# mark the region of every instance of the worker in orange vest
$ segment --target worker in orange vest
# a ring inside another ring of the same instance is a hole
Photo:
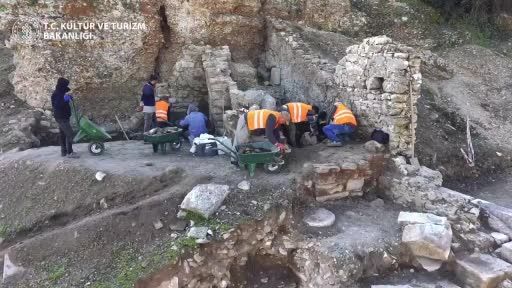
[[[340,102],[335,103],[336,110],[332,118],[331,123],[323,128],[323,132],[330,141],[329,146],[343,146],[343,141],[346,137],[355,132],[357,125],[357,121],[354,115],[351,110],[347,108],[347,106]]]
[[[240,117],[244,117],[240,120],[237,126],[237,130],[235,133],[235,145],[243,144],[249,142],[251,136],[260,136],[264,135],[271,143],[275,145],[281,150],[286,150],[286,145],[280,142],[280,126],[289,124],[290,116],[287,111],[283,111],[279,112],[270,110],[263,109],[261,110],[257,110],[249,111]]]
[[[155,103],[155,110],[157,126],[161,128],[170,126],[169,122],[170,116],[171,106],[169,102],[169,96],[161,96],[159,100]]]
[[[285,131],[286,136],[290,144],[295,147],[302,147],[301,139],[305,132],[311,132],[310,125],[310,119],[316,115],[319,107],[298,102],[293,103],[289,103],[283,106],[283,109],[289,112],[290,116],[290,124]]]

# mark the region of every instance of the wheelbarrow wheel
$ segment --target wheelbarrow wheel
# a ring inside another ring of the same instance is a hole
[[[175,151],[177,151],[181,149],[182,145],[182,144],[181,140],[176,141],[178,142],[171,143],[171,145],[170,145],[172,150]]]
[[[266,163],[265,165],[264,163],[264,168],[267,173],[273,174],[277,174],[281,172],[284,166],[284,164],[282,163]]]
[[[103,143],[99,142],[93,142],[89,144],[88,149],[90,153],[94,156],[98,156],[104,153],[105,147]]]

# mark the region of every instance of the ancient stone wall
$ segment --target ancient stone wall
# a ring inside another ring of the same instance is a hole
[[[317,164],[309,164],[305,165],[302,175],[298,180],[298,191],[304,195],[312,197],[321,202],[349,197],[362,197],[364,193],[376,188],[378,180],[382,173],[387,157],[385,154],[378,153],[369,155],[363,159],[349,159],[342,157],[336,162]]]
[[[412,48],[407,47],[393,43],[388,37],[381,36],[365,39],[362,44],[352,46],[347,49],[347,54],[339,63],[336,69],[336,81],[340,86],[342,95],[341,99],[349,104],[358,119],[360,130],[365,133],[369,133],[376,128],[380,128],[390,134],[390,149],[392,154],[400,154],[412,156],[414,148],[417,110],[416,106],[417,100],[420,95],[421,77],[420,68],[421,60]]]
[[[205,72],[203,68],[203,64],[202,57],[206,49],[204,46],[188,45],[183,48],[182,53],[173,67],[170,67],[170,77],[166,75],[166,76],[163,80],[164,82],[158,85],[158,95],[160,96],[167,95],[176,99],[176,102],[173,108],[179,111],[186,111],[189,104],[198,104],[203,101],[207,101],[208,97],[208,88],[207,88]]]
[[[231,59],[231,53],[229,47],[224,46],[215,48],[207,47],[203,56],[203,63],[206,76],[206,81],[208,89],[209,95],[208,101],[209,105],[210,119],[214,124],[217,133],[223,133],[223,116],[225,111],[230,109],[231,103],[230,91],[237,91],[236,84],[232,79],[230,75],[231,73],[230,67]]]
[[[466,232],[475,229],[479,224],[478,217],[481,211],[471,203],[474,198],[464,194],[442,187],[442,176],[440,172],[423,166],[418,166],[407,164],[405,158],[401,156],[393,159],[393,164],[387,169],[387,173],[380,178],[379,183],[379,188],[383,194],[394,202],[405,207],[409,207],[414,211],[431,213],[440,216],[445,216],[451,221],[453,230],[460,232]]]
[[[282,102],[289,101],[298,101],[309,102],[323,108],[329,107],[335,100],[338,95],[338,88],[335,83],[334,79],[335,65],[313,51],[306,42],[301,39],[300,33],[294,31],[292,27],[281,21],[272,21],[272,24],[268,31],[268,37],[266,57],[266,63],[267,68],[276,67],[280,69],[280,75],[281,81],[280,86],[283,97]]]

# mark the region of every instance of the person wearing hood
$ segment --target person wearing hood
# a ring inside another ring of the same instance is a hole
[[[190,104],[187,111],[187,116],[179,123],[181,127],[188,128],[188,138],[191,144],[192,144],[195,138],[200,136],[200,135],[208,132],[207,123],[208,119],[203,113],[199,112],[198,108],[194,105]]]
[[[51,101],[53,110],[53,114],[55,119],[59,126],[61,150],[61,154],[63,157],[76,158],[80,157],[74,152],[72,147],[74,135],[73,130],[70,123],[71,112],[70,103],[74,98],[68,93],[70,91],[69,84],[69,80],[61,77],[57,80],[57,84],[54,92],[51,97]]]
[[[142,94],[140,102],[140,106],[142,111],[144,115],[144,133],[148,132],[156,121],[156,117],[155,114],[156,110],[155,105],[156,105],[155,92],[155,87],[158,81],[157,75],[151,75],[148,82],[144,86],[142,90]]]

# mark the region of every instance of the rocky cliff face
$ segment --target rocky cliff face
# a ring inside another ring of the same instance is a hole
[[[248,1],[234,0],[213,1],[205,0],[178,1],[172,0],[96,1],[83,0],[73,1],[46,1],[15,2],[2,4],[0,11],[3,17],[0,29],[8,36],[14,27],[20,27],[28,21],[39,23],[40,32],[56,32],[46,25],[86,22],[144,23],[147,29],[99,30],[91,31],[97,39],[91,40],[38,41],[29,45],[17,41],[16,34],[7,37],[6,43],[14,55],[15,69],[11,80],[16,96],[34,107],[49,108],[49,97],[57,77],[62,76],[70,78],[74,93],[79,96],[81,106],[99,122],[112,119],[112,112],[125,116],[136,105],[140,86],[151,73],[158,72],[164,82],[176,82],[179,72],[176,63],[183,55],[194,54],[190,45],[229,46],[234,60],[239,62],[250,61],[255,65],[264,48],[266,15],[297,21],[303,21],[311,25],[337,31],[346,30],[352,22],[350,0],[295,1],[274,0],[270,1],[252,0]],[[190,79],[202,80],[198,72],[185,79],[180,79],[185,89],[193,90],[193,97],[198,98],[205,92],[204,86],[191,89]],[[170,91],[176,93],[180,90],[175,85]],[[83,30],[71,30],[75,32],[88,32]]]
[[[120,2],[64,1],[34,1],[32,6],[20,4],[10,6],[11,20],[3,28],[16,27],[29,21],[39,23],[39,33],[66,32],[89,32],[95,35],[95,39],[53,41],[49,40],[41,40],[42,34],[38,36],[33,43],[27,43],[16,38],[15,32],[5,44],[13,51],[15,68],[11,81],[14,87],[16,96],[34,107],[49,108],[49,98],[57,77],[62,76],[70,79],[73,92],[80,97],[80,103],[85,110],[97,111],[96,117],[108,117],[111,111],[110,107],[117,107],[118,113],[124,112],[133,102],[134,89],[154,70],[156,56],[162,44],[162,35],[160,31],[160,18],[155,11],[156,1],[133,1],[123,6]],[[63,31],[61,24],[83,23],[123,22],[132,23],[144,23],[146,29],[127,29],[119,30],[114,28],[90,30],[67,27]],[[45,25],[54,25],[55,29],[45,27]],[[106,109],[92,109],[94,107],[102,106]]]

